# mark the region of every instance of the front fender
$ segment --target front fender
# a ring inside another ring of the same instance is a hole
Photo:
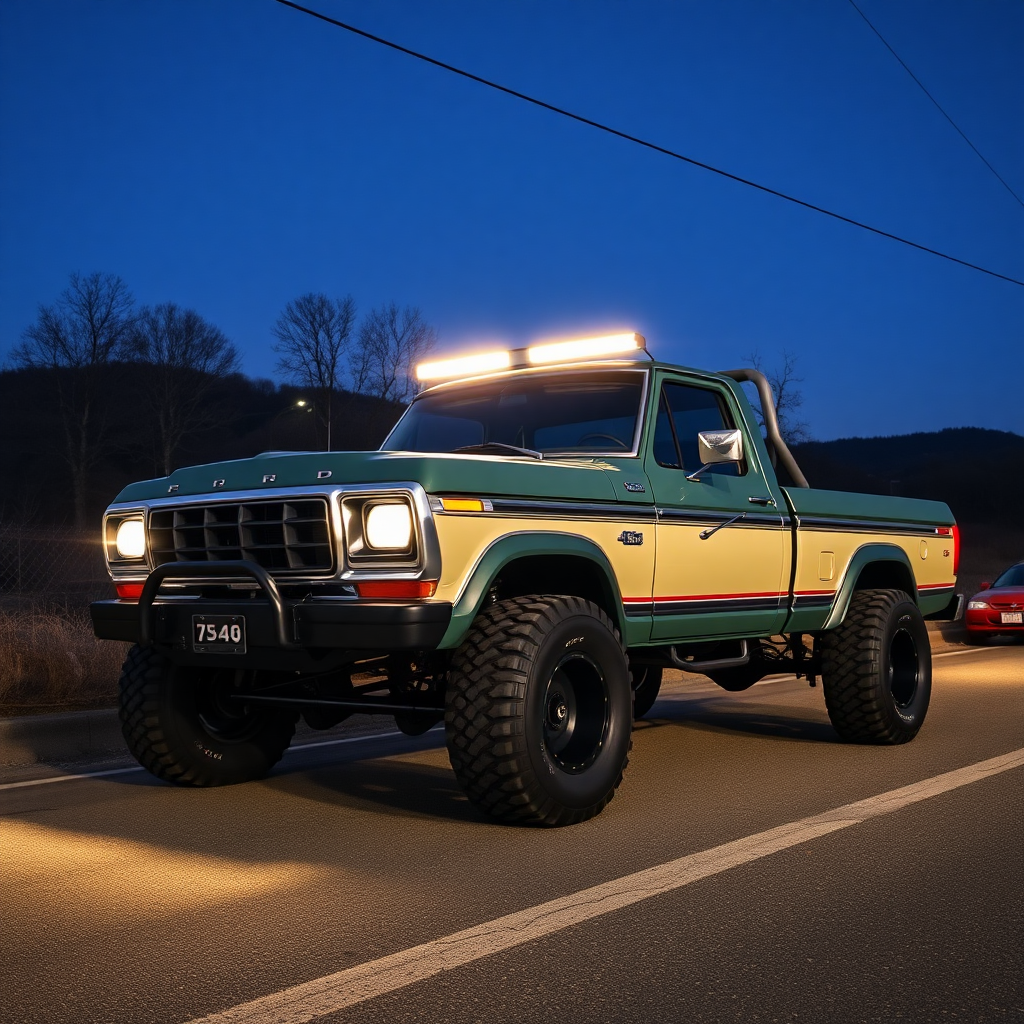
[[[484,552],[474,567],[454,606],[450,624],[438,647],[442,649],[451,649],[460,645],[483,604],[494,581],[503,568],[519,558],[549,555],[567,555],[581,557],[593,562],[602,572],[614,612],[613,617],[622,637],[626,638],[626,624],[621,596],[614,571],[605,553],[591,540],[582,536],[563,533],[521,532],[506,535],[494,541]]]
[[[830,614],[823,628],[827,630],[839,626],[844,620],[861,574],[868,565],[879,563],[897,563],[905,573],[906,577],[901,589],[906,589],[915,603],[919,603],[916,579],[909,558],[904,550],[897,545],[882,543],[865,544],[855,551],[848,566]]]

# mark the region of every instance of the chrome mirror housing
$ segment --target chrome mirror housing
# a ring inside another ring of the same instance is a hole
[[[743,434],[738,428],[727,430],[701,431],[698,435],[698,452],[703,466],[734,462],[743,462]]]
[[[727,463],[739,463],[743,461],[743,435],[740,429],[702,431],[698,433],[698,451],[702,464],[700,468],[687,476],[687,480],[696,481],[703,472],[712,465]]]

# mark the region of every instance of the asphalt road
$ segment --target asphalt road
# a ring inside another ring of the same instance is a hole
[[[314,998],[308,985],[291,1000],[221,1011],[367,963],[361,1001],[314,1019],[365,1022],[644,1021],[1024,1021],[1024,767],[1013,767],[900,807],[862,817],[845,806],[1024,748],[1024,647],[972,650],[938,657],[931,712],[920,736],[906,747],[874,748],[838,744],[828,722],[820,691],[791,679],[766,681],[741,694],[727,694],[702,679],[668,684],[648,721],[638,724],[627,779],[605,813],[582,826],[554,831],[501,827],[481,818],[461,795],[448,765],[440,731],[421,738],[373,737],[291,753],[268,780],[228,789],[184,791],[137,772],[0,789],[0,1019],[8,1023],[185,1022],[208,1015],[255,1024],[304,1020],[331,1003],[349,976]],[[568,924],[542,909],[537,938],[429,970],[422,980],[377,995],[396,955],[482,924],[677,860],[681,879],[662,893],[573,923],[572,914],[597,914],[587,896],[571,901]],[[783,848],[726,864],[717,849],[765,833],[790,835]],[[838,808],[836,829],[804,838],[781,827]],[[713,872],[682,877],[700,851],[712,851]]]

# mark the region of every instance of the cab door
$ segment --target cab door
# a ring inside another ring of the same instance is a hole
[[[658,511],[652,638],[666,641],[713,637],[771,635],[783,622],[786,612],[790,541],[779,507],[783,501],[767,481],[729,389],[713,380],[662,375],[658,384],[655,429],[649,433],[644,463]],[[744,462],[712,466],[692,482],[686,476],[699,468],[697,435],[700,431],[744,428]]]

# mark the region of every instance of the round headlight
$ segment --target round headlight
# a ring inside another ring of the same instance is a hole
[[[118,555],[124,558],[144,558],[146,547],[144,525],[141,520],[132,519],[121,522],[116,531],[115,545]]]
[[[411,544],[413,529],[411,509],[404,503],[374,504],[366,513],[365,528],[365,540],[369,547],[380,550],[407,550]]]

